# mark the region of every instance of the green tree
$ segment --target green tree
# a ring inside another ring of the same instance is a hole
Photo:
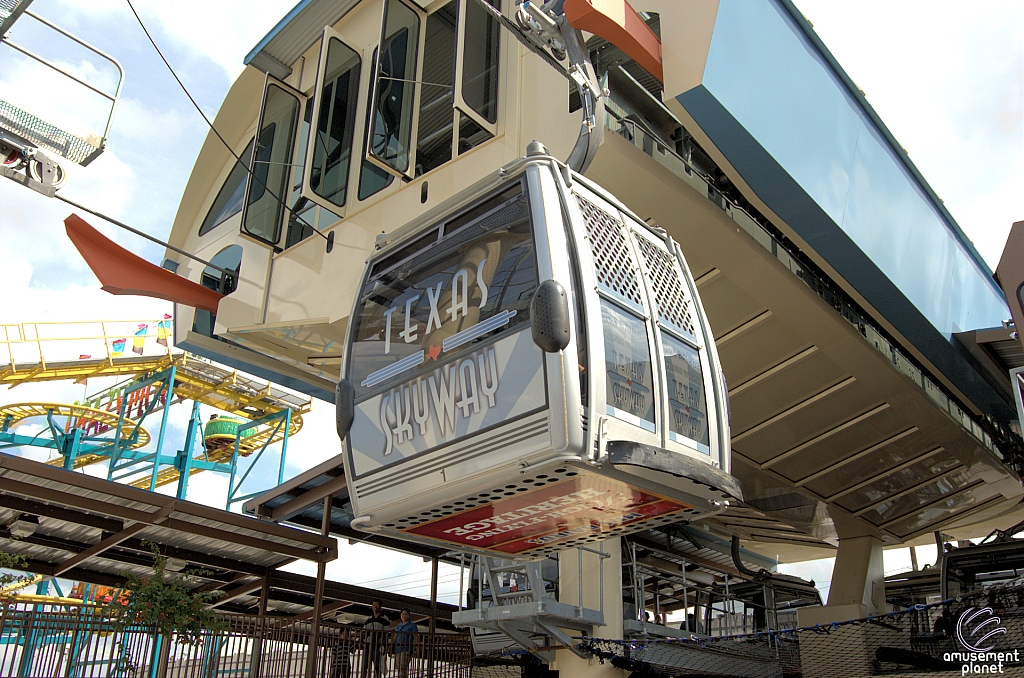
[[[0,570],[10,570],[27,571],[28,567],[28,561],[22,556],[4,552],[0,552]],[[31,577],[27,574],[16,574],[4,571],[0,573],[0,589],[27,581]],[[0,594],[0,600],[8,601],[17,595],[13,591],[8,593]]]
[[[189,584],[210,572],[202,570],[188,570],[180,574],[167,572],[167,559],[156,544],[148,543],[154,558],[152,575],[142,576],[127,572],[123,574],[127,591],[126,601],[112,601],[111,605],[121,608],[116,611],[117,625],[120,629],[138,625],[155,627],[159,633],[169,639],[176,634],[178,642],[186,644],[200,644],[205,633],[221,631],[227,625],[207,606],[224,594],[220,591],[194,591],[189,588]]]

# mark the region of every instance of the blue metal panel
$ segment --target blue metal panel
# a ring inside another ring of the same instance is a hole
[[[1008,315],[1005,301],[987,266],[906,160],[870,110],[849,90],[848,79],[806,34],[782,3],[771,0],[721,0],[703,80],[704,88],[807,195],[833,224],[837,225],[938,331],[947,337],[955,331],[996,326]],[[773,208],[781,196],[763,181],[758,195]],[[751,158],[726,154],[734,167],[749,166]],[[803,225],[799,220],[787,222],[802,235]],[[678,98],[685,108],[691,98],[684,94]],[[954,271],[960,288],[953,291]],[[711,138],[724,153],[720,138]]]
[[[300,12],[313,2],[313,0],[300,0],[285,17],[280,20],[271,30],[246,56],[243,61],[244,64],[248,65],[258,53],[266,47],[270,42],[274,38],[289,24],[297,17]]]
[[[756,194],[817,253],[822,257],[933,364],[982,410],[1002,419],[1014,418],[1015,410],[964,358],[901,290],[826,212],[724,107],[705,87],[699,86],[677,97],[679,101],[736,169]],[[986,293],[987,284],[974,274],[976,270],[964,255],[964,266],[969,278],[959,288],[961,295],[975,294],[979,291],[971,286],[971,280]]]

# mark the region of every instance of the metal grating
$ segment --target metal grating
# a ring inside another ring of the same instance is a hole
[[[623,299],[632,302],[637,308],[641,307],[639,287],[636,272],[630,258],[628,244],[623,232],[621,223],[607,212],[580,195],[576,195],[578,203],[585,220],[595,266],[598,283]]]
[[[0,128],[6,128],[41,148],[49,151],[78,164],[82,164],[88,159],[99,152],[99,147],[91,144],[76,136],[38,118],[27,112],[0,99]]]
[[[647,267],[660,320],[665,323],[682,330],[691,336],[695,336],[692,308],[692,302],[684,287],[676,267],[674,258],[641,235],[635,233],[634,235]]]

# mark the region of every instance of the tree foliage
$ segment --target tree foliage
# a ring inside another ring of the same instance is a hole
[[[155,627],[161,635],[168,637],[175,635],[178,642],[186,644],[200,644],[205,634],[222,630],[225,625],[207,605],[223,595],[222,591],[193,591],[188,586],[197,578],[210,573],[203,570],[188,570],[180,574],[167,571],[167,559],[156,544],[148,543],[154,558],[153,573],[145,577],[128,572],[124,573],[127,592],[125,600],[111,603],[123,609],[118,610],[117,623],[121,629],[138,625]]]
[[[28,561],[22,556],[4,552],[0,552],[0,570],[10,570],[27,571],[28,567]],[[21,575],[3,571],[0,574],[0,588],[18,584],[27,581],[30,577],[26,574]],[[0,599],[7,600],[17,595],[14,591],[10,593],[0,594]]]

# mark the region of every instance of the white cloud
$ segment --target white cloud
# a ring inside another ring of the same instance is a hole
[[[170,38],[181,50],[208,58],[220,67],[229,81],[233,81],[243,69],[243,58],[296,4],[291,0],[220,0],[213,2],[198,0],[180,0],[176,2],[161,2],[157,0],[134,0],[133,4],[161,49],[165,47],[161,42],[161,37]],[[99,13],[116,16],[120,20],[134,23],[135,19],[120,0],[98,0],[84,5],[74,0],[60,0],[63,9],[73,14],[89,13],[95,15]]]

